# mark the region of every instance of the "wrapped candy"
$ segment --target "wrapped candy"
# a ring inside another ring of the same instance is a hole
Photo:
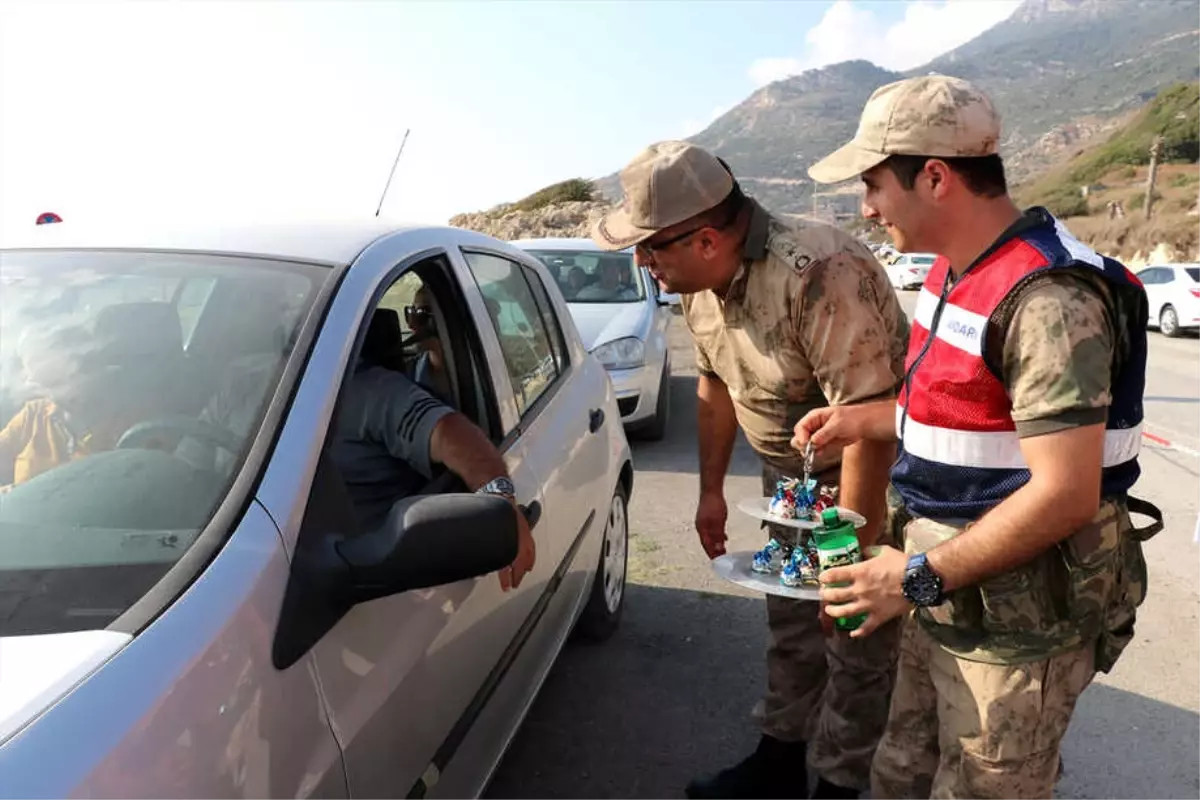
[[[810,519],[814,517],[812,512],[818,501],[814,494],[817,484],[816,479],[809,479],[806,483],[790,477],[778,480],[775,492],[768,506],[770,516],[781,519]]]
[[[824,510],[835,507],[838,491],[836,487],[824,486],[820,489],[819,495],[816,501],[813,505],[813,515],[819,517]]]
[[[797,515],[797,494],[796,490],[799,482],[791,478],[784,478],[777,482],[775,492],[769,504],[768,512],[771,516],[781,519],[794,519]]]
[[[780,572],[780,581],[783,585],[795,588],[804,585],[816,585],[819,572],[819,564],[815,549],[809,546],[797,546],[793,550]]]
[[[768,574],[778,572],[790,557],[791,548],[772,538],[763,549],[755,553],[752,561],[751,568],[755,572]]]

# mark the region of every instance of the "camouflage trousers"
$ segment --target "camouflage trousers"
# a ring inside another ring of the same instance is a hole
[[[938,645],[915,618],[907,616],[902,639],[896,681],[887,728],[875,754],[871,778],[871,798],[1050,798],[1059,773],[1059,751],[1077,700],[1094,676],[1094,646],[1088,646],[1043,660],[1015,665],[998,665],[960,659]]]
[[[852,639],[845,633],[836,631],[826,638],[820,626],[818,603],[769,595],[766,599],[769,640],[767,655],[767,692],[752,712],[764,734],[783,741],[806,741],[809,765],[817,775],[837,785],[862,790],[868,788],[872,758],[886,724],[895,671],[900,630],[899,620],[895,620],[864,639]],[[763,466],[763,493],[771,495],[780,474],[770,466]],[[770,524],[771,535],[788,542],[795,542],[796,530]],[[818,476],[822,484],[836,483],[836,469],[831,476]]]

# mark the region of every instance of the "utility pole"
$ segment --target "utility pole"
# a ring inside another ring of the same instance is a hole
[[[1155,137],[1150,149],[1150,157],[1145,199],[1145,216],[1148,221],[1151,217],[1154,194],[1157,168],[1163,142],[1163,137],[1160,135]]]
[[[375,217],[379,216],[383,202],[391,183],[397,165],[408,137],[410,129],[406,130],[384,188],[375,213]]]

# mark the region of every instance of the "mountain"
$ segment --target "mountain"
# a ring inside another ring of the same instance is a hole
[[[749,191],[773,211],[806,214],[813,208],[812,187],[805,171],[809,165],[852,137],[865,101],[877,87],[900,78],[936,72],[958,76],[976,83],[993,97],[1004,121],[1005,139],[1000,149],[1016,182],[1056,161],[1066,148],[1078,148],[1115,127],[1116,119],[1142,106],[1168,85],[1200,77],[1196,54],[1200,28],[1200,4],[1195,0],[1028,0],[1009,18],[964,45],[906,73],[896,73],[863,61],[851,61],[803,73],[762,87],[690,140],[724,156]],[[615,173],[597,181],[598,188],[611,199],[621,198]]]
[[[1096,182],[1111,183],[1111,179],[1101,181],[1120,167],[1130,168],[1149,164],[1151,144],[1161,135],[1160,163],[1195,164],[1200,157],[1200,83],[1190,82],[1168,87],[1136,114],[1130,122],[1105,141],[1085,150],[1061,166],[1052,169],[1018,191],[1018,198],[1026,205],[1045,205],[1059,217],[1093,214],[1098,210],[1081,191],[1082,187],[1094,188]],[[1125,169],[1118,172],[1136,175],[1138,171]]]

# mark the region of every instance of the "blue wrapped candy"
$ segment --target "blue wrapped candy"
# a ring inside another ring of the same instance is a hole
[[[805,585],[816,585],[819,572],[819,562],[815,548],[810,546],[798,545],[792,551],[787,561],[780,572],[780,583],[793,588]]]
[[[765,547],[754,554],[751,568],[754,572],[763,573],[772,573],[780,570],[786,561],[789,554],[783,545],[772,537]]]

